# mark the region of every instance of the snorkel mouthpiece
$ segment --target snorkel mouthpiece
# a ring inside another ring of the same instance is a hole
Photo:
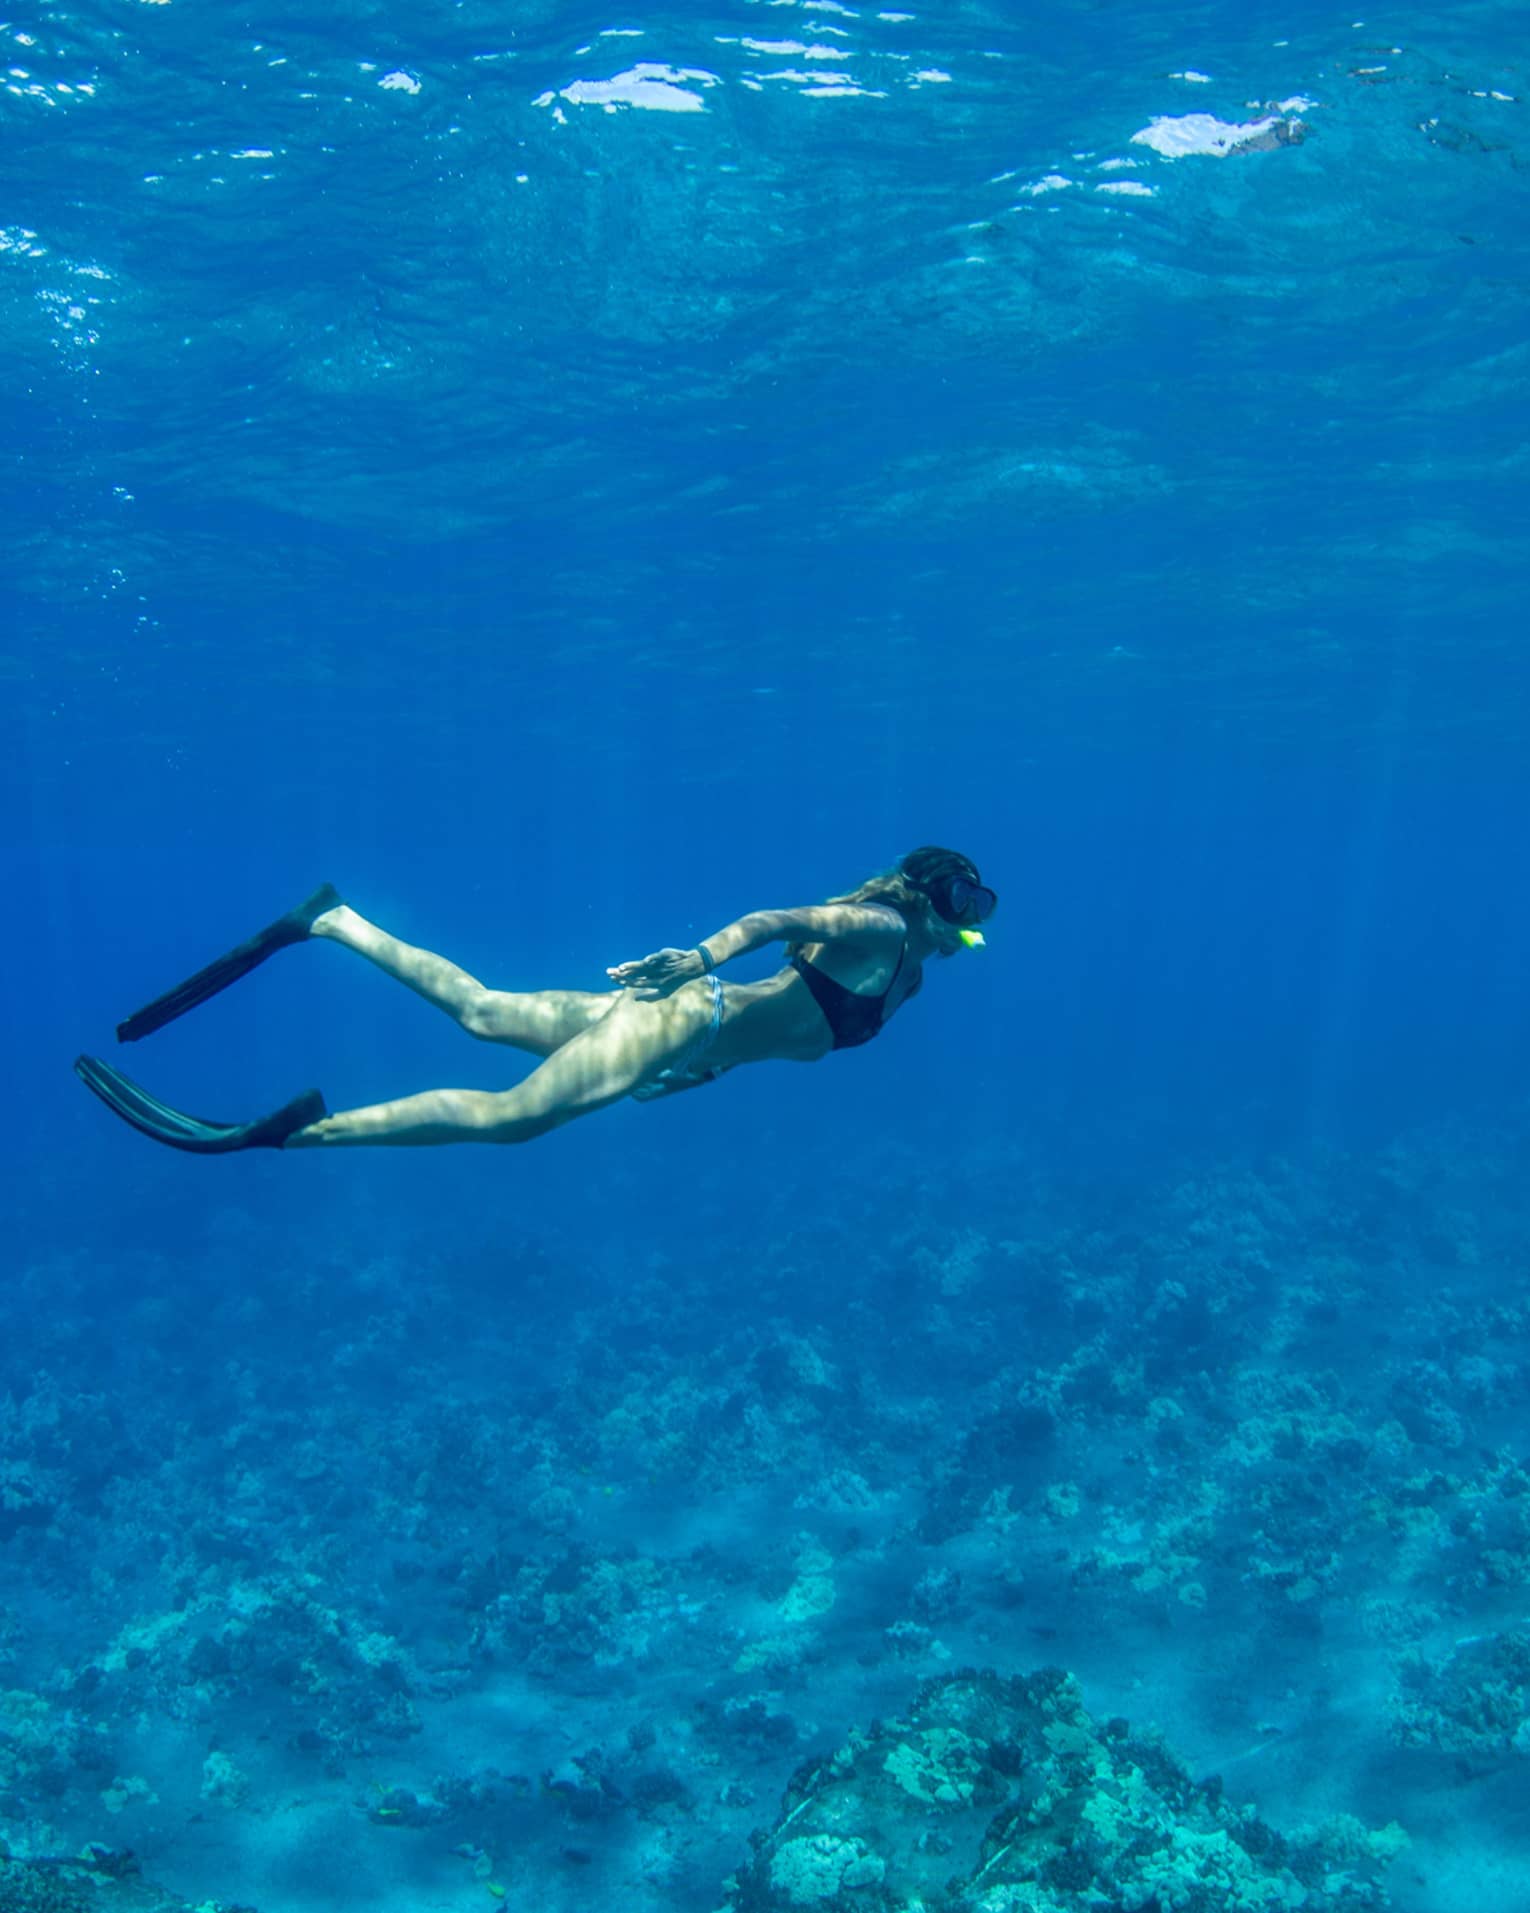
[[[982,932],[976,929],[968,928],[962,928],[957,933],[960,940],[967,948],[973,950],[985,947],[986,940]]]

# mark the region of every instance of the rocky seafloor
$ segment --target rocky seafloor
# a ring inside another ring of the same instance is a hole
[[[461,1224],[432,1242],[355,1222],[272,1249],[270,1226],[233,1204],[172,1256],[126,1225],[115,1252],[27,1249],[0,1292],[0,1910],[16,1908],[696,1908],[1035,1913],[1386,1906],[1439,1913],[1530,1904],[1530,1359],[1528,1133],[1509,1123],[1446,1126],[1364,1151],[1165,1159],[1135,1173],[1062,1171],[1019,1144],[966,1151],[934,1188],[919,1160],[880,1144],[847,1167],[837,1200],[745,1199],[703,1170],[692,1194],[706,1262]]]

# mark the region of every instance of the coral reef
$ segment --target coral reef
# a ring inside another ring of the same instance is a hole
[[[1522,1627],[1454,1643],[1444,1654],[1431,1655],[1418,1649],[1404,1656],[1392,1714],[1392,1734],[1401,1745],[1433,1747],[1459,1756],[1461,1768],[1469,1774],[1476,1761],[1530,1756],[1530,1628]]]
[[[756,1837],[754,1854],[731,1884],[726,1904],[738,1913],[915,1913],[1071,1913],[1083,1896],[1102,1913],[1286,1913],[1331,1913],[1386,1904],[1379,1878],[1401,1842],[1395,1827],[1371,1836],[1351,1822],[1283,1838],[1250,1811],[1230,1807],[1218,1782],[1199,1787],[1156,1738],[1135,1736],[1123,1719],[1100,1724],[1085,1711],[1076,1682],[1057,1669],[1023,1679],[967,1670],[925,1685],[907,1715],[850,1735],[831,1757],[803,1768],[792,1780],[775,1827]]]
[[[6,1913],[254,1913],[254,1909],[208,1900],[196,1907],[147,1883],[132,1855],[94,1846],[73,1856],[50,1856],[27,1859],[12,1858],[0,1842],[0,1908]]]
[[[763,1256],[724,1183],[698,1182],[726,1264],[752,1269],[747,1308],[728,1279],[627,1266],[615,1282],[569,1245],[327,1237],[267,1272],[254,1218],[224,1218],[203,1245],[194,1319],[175,1298],[181,1263],[41,1260],[0,1288],[0,1829],[20,1857],[130,1841],[152,1874],[185,1825],[210,1842],[209,1887],[272,1900],[242,1869],[286,1801],[325,1824],[307,1850],[374,1889],[446,1894],[471,1849],[502,1888],[562,1913],[590,1898],[664,1908],[713,1895],[794,1769],[800,1816],[739,1874],[739,1893],[878,1906],[902,1893],[1004,1895],[1031,1912],[1076,1875],[1124,1904],[1198,1868],[1223,1894],[1372,1892],[1375,1844],[1332,1816],[1401,1821],[1416,1839],[1396,1892],[1426,1892],[1439,1801],[1489,1803],[1525,1761],[1530,1485],[1520,1406],[1530,1385],[1530,1307],[1518,1297],[1530,1230],[1518,1136],[1443,1130],[1360,1155],[1221,1160],[1205,1150],[1152,1170],[1049,1173],[1040,1151],[997,1139],[949,1163],[960,1230],[920,1199],[889,1229],[864,1195],[912,1166],[878,1143]],[[1081,1750],[1074,1768],[1029,1720],[1042,1659],[1071,1669],[1103,1711],[1157,1724],[1197,1774],[1259,1799],[1266,1837],[1161,1752],[1151,1733],[1089,1722],[1066,1684],[1052,1697]],[[989,1718],[1003,1692],[1031,1775],[1077,1771],[1068,1809],[1022,1826],[1034,1802]],[[853,1768],[841,1819],[813,1807],[842,1740]],[[844,1722],[891,1716],[926,1681],[908,1728],[844,1737]],[[849,1796],[918,1824],[915,1857]],[[990,1667],[956,1706],[955,1666]]]

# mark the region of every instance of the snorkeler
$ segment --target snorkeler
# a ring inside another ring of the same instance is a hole
[[[489,989],[445,958],[398,941],[351,909],[330,886],[118,1025],[119,1041],[137,1041],[210,998],[289,945],[319,937],[344,944],[446,1012],[466,1032],[546,1059],[509,1091],[437,1090],[330,1115],[320,1092],[311,1090],[266,1117],[244,1124],[219,1124],[188,1116],[155,1099],[115,1069],[87,1055],[74,1064],[82,1080],[123,1119],[157,1141],[194,1153],[367,1144],[520,1143],[629,1096],[646,1101],[699,1086],[742,1064],[770,1060],[807,1061],[870,1041],[921,985],[924,959],[982,945],[979,929],[998,903],[970,860],[951,850],[927,845],[847,894],[813,906],[750,912],[690,949],[668,948],[608,970],[614,990],[508,992]],[[723,984],[717,967],[777,941],[786,942],[788,963],[764,982]]]

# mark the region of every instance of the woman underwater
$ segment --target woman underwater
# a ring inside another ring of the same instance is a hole
[[[770,1060],[807,1061],[869,1041],[920,987],[927,957],[948,957],[982,940],[978,928],[998,902],[969,859],[949,849],[926,845],[845,895],[817,905],[747,913],[690,950],[669,948],[607,970],[616,988],[606,991],[493,991],[439,955],[400,942],[351,909],[331,886],[118,1025],[119,1041],[137,1041],[205,1001],[290,944],[320,937],[344,944],[440,1008],[470,1035],[530,1052],[546,1060],[510,1091],[436,1090],[331,1115],[316,1089],[255,1122],[227,1126],[190,1117],[165,1105],[107,1064],[83,1055],[74,1066],[84,1082],[124,1120],[161,1143],[197,1153],[222,1153],[254,1147],[297,1149],[363,1144],[521,1143],[628,1096],[646,1100],[699,1086],[742,1064]],[[724,984],[717,968],[778,940],[787,943],[788,964],[763,982]]]

